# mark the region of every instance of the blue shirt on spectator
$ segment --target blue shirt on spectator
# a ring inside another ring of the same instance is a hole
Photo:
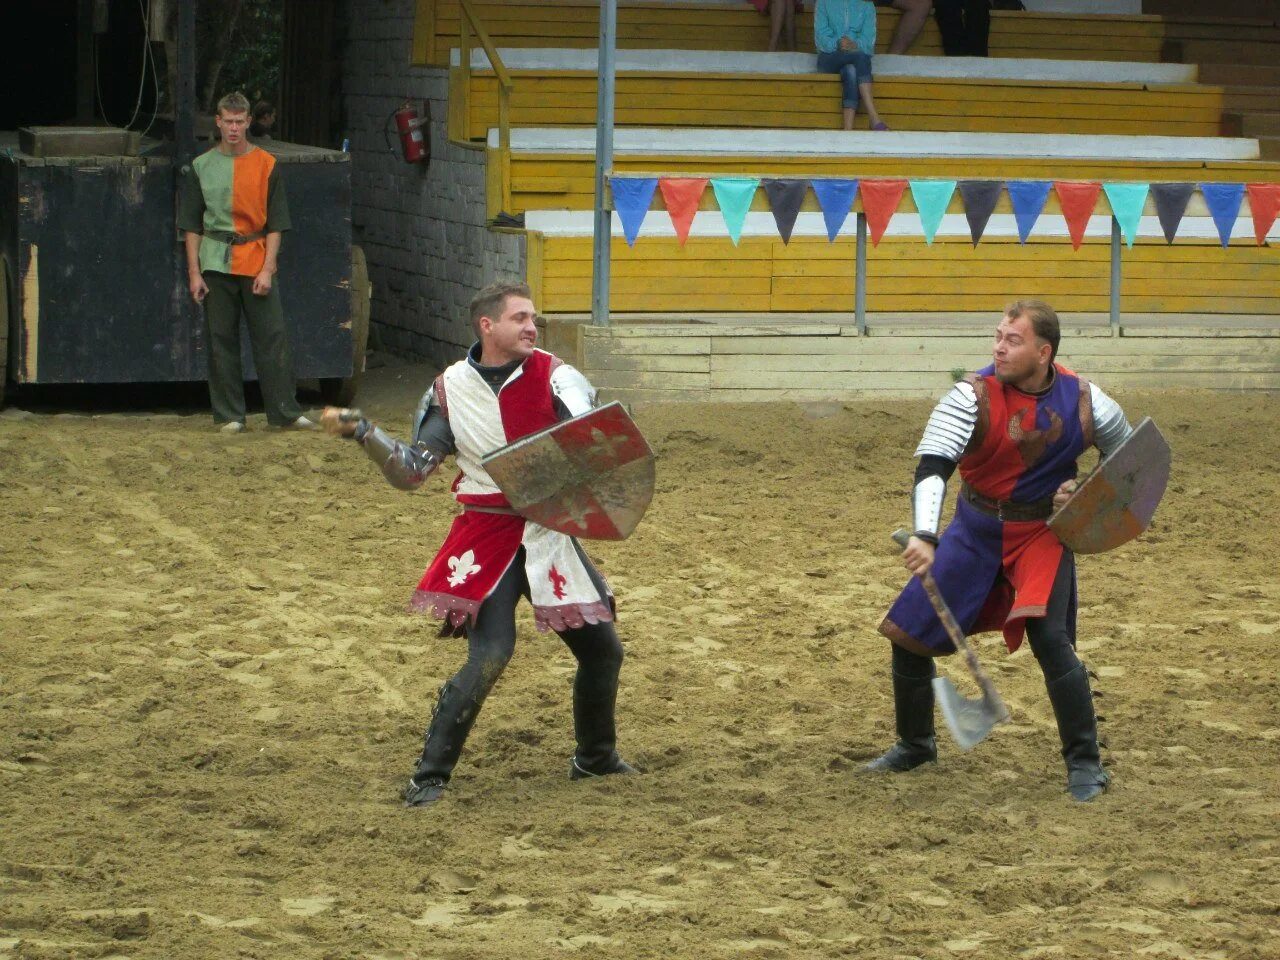
[[[818,52],[830,53],[839,50],[839,40],[846,36],[855,41],[859,52],[869,55],[873,54],[876,37],[876,8],[870,0],[818,0],[814,22],[815,41]]]

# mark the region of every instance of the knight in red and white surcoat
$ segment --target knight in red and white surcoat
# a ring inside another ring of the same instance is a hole
[[[451,454],[460,470],[451,487],[462,510],[410,599],[410,608],[443,620],[443,633],[468,637],[468,661],[442,687],[420,758],[404,796],[408,806],[423,806],[441,798],[480,708],[515,650],[515,608],[522,595],[531,601],[538,629],[556,631],[579,662],[574,684],[575,749],[569,769],[573,780],[634,771],[616,752],[615,703],[623,651],[614,628],[614,596],[576,539],[549,529],[518,515],[481,463],[486,455],[514,441],[591,410],[597,394],[581,372],[536,346],[536,314],[525,284],[490,284],[472,302],[472,321],[479,338],[463,359],[446,368],[423,397],[414,420],[412,443],[400,442],[351,411],[325,410],[325,429],[356,439],[395,487],[414,490]]]

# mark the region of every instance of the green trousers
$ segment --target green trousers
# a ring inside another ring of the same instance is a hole
[[[278,289],[274,283],[266,297],[253,294],[253,277],[206,271],[203,275],[208,291],[204,304],[210,399],[215,422],[244,421],[246,416],[240,338],[240,316],[245,316],[268,423],[275,426],[286,426],[303,414],[296,397],[296,381],[286,325]]]

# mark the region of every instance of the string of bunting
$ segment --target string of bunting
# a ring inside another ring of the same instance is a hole
[[[1052,192],[1056,194],[1074,248],[1079,248],[1100,196],[1104,194],[1128,246],[1132,247],[1148,197],[1152,198],[1166,242],[1173,243],[1193,193],[1198,188],[1214,222],[1222,246],[1227,247],[1246,193],[1249,199],[1256,241],[1262,245],[1280,213],[1280,183],[1154,183],[1122,182],[864,179],[762,179],[746,177],[681,178],[677,177],[610,177],[614,203],[628,244],[633,246],[658,190],[681,245],[686,242],[706,187],[710,185],[732,242],[738,245],[747,214],[761,185],[783,242],[788,243],[808,190],[812,188],[822,212],[829,240],[834,242],[859,196],[873,245],[879,244],[908,188],[920,218],[926,242],[931,244],[955,192],[959,192],[975,247],[981,239],[1003,189],[1008,192],[1021,244],[1026,243]]]

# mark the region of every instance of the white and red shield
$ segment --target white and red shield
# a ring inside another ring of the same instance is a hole
[[[518,440],[485,456],[481,463],[516,511],[530,520],[555,531],[587,539],[621,540],[629,536],[645,513],[654,493],[655,467],[652,451],[621,403],[614,402]]]

